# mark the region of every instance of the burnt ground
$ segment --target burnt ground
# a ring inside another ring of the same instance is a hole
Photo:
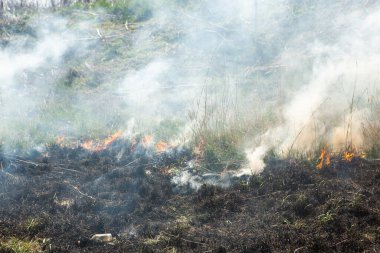
[[[332,165],[321,170],[315,169],[315,165],[305,161],[271,159],[262,173],[249,179],[235,179],[231,187],[225,189],[215,186],[202,186],[198,191],[174,185],[168,172],[170,168],[185,168],[192,154],[185,150],[173,150],[159,155],[147,150],[139,150],[126,143],[118,144],[100,152],[94,153],[79,148],[73,149],[56,146],[49,147],[48,156],[39,154],[23,158],[3,155],[1,159],[0,188],[0,242],[12,237],[27,241],[38,240],[45,252],[266,252],[376,252],[380,250],[380,165],[356,157],[352,162],[343,161],[337,157],[332,159]],[[90,241],[91,236],[98,233],[112,233],[115,239],[111,244]],[[13,252],[8,248],[0,245],[0,251]]]

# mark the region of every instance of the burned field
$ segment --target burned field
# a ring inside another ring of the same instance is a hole
[[[161,153],[120,139],[101,151],[90,151],[81,147],[69,148],[56,145],[50,146],[45,153],[38,153],[27,157],[1,156],[0,226],[1,252],[16,252],[9,245],[9,240],[35,243],[36,247],[28,252],[257,252],[375,252],[379,249],[380,231],[379,191],[380,169],[378,164],[359,158],[346,161],[337,155],[332,157],[330,166],[317,170],[313,163],[306,161],[267,159],[267,166],[261,174],[245,178],[230,178],[231,186],[227,188],[205,184],[196,190],[186,186],[178,186],[172,182],[173,171],[188,170],[202,178],[201,173],[189,168],[189,162],[195,158],[188,149],[173,148]],[[93,234],[112,233],[112,241],[102,242],[91,240]]]

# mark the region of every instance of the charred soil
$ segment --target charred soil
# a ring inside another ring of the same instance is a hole
[[[191,159],[191,153],[185,150],[175,150],[159,154],[146,151],[139,153],[126,143],[118,144],[100,152],[90,152],[80,148],[73,149],[56,146],[50,146],[47,155],[38,154],[34,157],[19,157],[3,155],[1,159],[0,186],[0,241],[4,242],[9,238],[39,242],[43,251],[51,252],[247,252],[375,252],[380,249],[380,165],[360,158],[348,162],[335,158],[329,167],[318,170],[307,161],[284,160],[267,160],[267,166],[261,174],[245,179],[235,180],[230,188],[204,185],[198,190],[177,186],[172,183],[168,168],[186,168],[185,163]],[[91,241],[91,236],[100,233],[111,233],[114,239],[110,244]],[[15,252],[1,242],[0,252]]]

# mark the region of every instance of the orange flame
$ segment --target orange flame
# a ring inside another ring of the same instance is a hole
[[[354,157],[355,157],[355,153],[350,151],[345,151],[343,154],[342,159],[346,161],[351,162]]]
[[[95,143],[94,141],[90,140],[83,142],[80,146],[85,149],[94,152],[99,152],[104,150],[111,144],[120,137],[122,136],[122,131],[117,131],[117,132],[107,137],[104,141],[99,143]]]
[[[120,131],[118,131],[115,133],[106,138],[103,143],[103,146],[107,147],[108,146],[111,144],[120,137],[121,137],[123,133],[121,132],[123,131],[118,130]]]
[[[64,147],[63,142],[65,138],[64,136],[58,136],[56,139],[56,145],[60,146],[62,149]]]
[[[158,141],[160,142],[156,143],[155,147],[157,152],[164,152],[169,148],[169,144],[168,144],[165,142],[161,140],[162,141]]]
[[[330,155],[326,150],[325,148],[322,148],[321,153],[319,159],[320,161],[316,166],[317,169],[321,169],[325,166],[329,166],[331,161],[330,160]]]
[[[351,148],[351,149],[345,151],[342,155],[342,160],[344,161],[351,162],[354,158],[358,158],[365,159],[367,155],[366,154],[366,153],[362,151],[362,152],[357,151],[355,148]]]
[[[80,144],[81,147],[87,150],[94,151],[96,150],[96,146],[92,140],[87,140],[89,141],[86,141]]]
[[[63,136],[58,136],[56,139],[56,144],[60,144],[64,141],[65,137]]]
[[[151,135],[147,135],[143,137],[142,142],[143,147],[146,148],[150,146],[153,142],[153,136]]]
[[[204,153],[206,144],[206,141],[204,137],[202,136],[200,140],[198,145],[194,148],[194,151],[193,151],[197,158],[198,157],[202,157]]]

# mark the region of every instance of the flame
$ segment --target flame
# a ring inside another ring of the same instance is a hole
[[[169,144],[161,140],[160,142],[159,140],[158,144],[157,142],[155,146],[157,152],[164,152],[169,148]]]
[[[194,149],[194,151],[193,151],[196,157],[202,157],[204,153],[206,144],[206,141],[204,137],[202,136],[198,144]]]
[[[347,150],[344,153],[343,151],[342,160],[350,162],[356,157],[357,158],[365,159],[366,157],[366,153],[364,152],[358,152],[354,147],[353,149]]]
[[[146,148],[150,146],[153,142],[153,136],[151,135],[147,135],[143,137],[142,142],[143,147]]]
[[[325,166],[329,166],[331,162],[330,159],[330,155],[326,150],[325,148],[322,148],[321,153],[319,159],[320,161],[316,166],[317,169],[321,169]]]
[[[103,141],[99,143],[94,142],[93,140],[89,140],[84,142],[80,144],[81,147],[87,150],[95,152],[99,152],[105,150],[106,148],[120,137],[123,135],[122,131],[117,131],[117,132],[109,136]]]
[[[351,151],[345,151],[343,154],[342,159],[346,161],[351,162],[354,157],[355,157],[355,153]]]
[[[115,133],[106,138],[103,143],[103,146],[107,147],[108,146],[111,144],[120,137],[121,137],[123,133],[121,132],[123,131],[118,130],[120,131],[118,131]]]
[[[56,139],[56,145],[60,146],[62,149],[64,147],[63,140],[64,142],[65,138],[64,136],[58,136]]]
[[[81,147],[87,150],[94,151],[95,151],[96,147],[95,149],[96,146],[92,140],[87,140],[89,141],[86,141],[80,144]]]
[[[58,136],[56,139],[56,144],[58,144],[58,145],[62,143],[64,141],[65,137],[63,136]]]

